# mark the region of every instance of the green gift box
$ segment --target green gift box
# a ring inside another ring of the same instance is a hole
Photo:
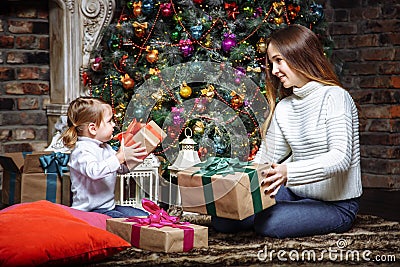
[[[205,162],[201,163],[177,173],[182,205],[184,211],[188,211],[193,212],[238,220],[242,220],[275,204],[275,200],[261,191],[260,184],[262,179],[261,172],[270,168],[269,164],[255,164],[247,162],[241,162],[237,159],[225,158],[211,157]]]

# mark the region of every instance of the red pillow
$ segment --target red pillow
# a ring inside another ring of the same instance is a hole
[[[24,266],[82,264],[91,261],[101,260],[125,249],[131,246],[130,244],[118,236],[106,231],[93,226],[75,217],[58,205],[47,201],[43,200],[19,206],[1,213],[0,214],[0,266]]]
[[[55,204],[67,211],[72,215],[75,217],[80,219],[88,223],[93,226],[95,226],[104,230],[106,230],[106,220],[112,217],[100,213],[92,212],[88,212],[79,210],[60,204]],[[9,210],[11,210],[17,207],[25,205],[29,205],[31,203],[19,203],[0,210],[0,214]]]

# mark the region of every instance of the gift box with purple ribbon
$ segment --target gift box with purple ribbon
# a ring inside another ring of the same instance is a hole
[[[146,250],[164,252],[176,252],[189,251],[194,248],[208,247],[208,227],[197,225],[186,222],[181,222],[178,217],[170,216],[166,211],[162,209],[155,203],[147,199],[142,199],[142,207],[150,214],[146,217],[113,218],[107,220],[107,230],[121,237],[134,246]]]

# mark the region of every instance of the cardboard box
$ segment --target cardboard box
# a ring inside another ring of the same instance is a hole
[[[222,175],[217,173],[213,175],[204,175],[196,174],[200,169],[200,167],[192,167],[177,173],[182,205],[184,211],[188,211],[231,219],[242,220],[275,204],[275,200],[262,192],[260,185],[262,178],[261,171],[270,169],[270,165],[264,164],[245,166],[241,171],[236,171],[232,174]]]
[[[21,202],[21,186],[22,168],[24,164],[25,158],[26,155],[32,152],[17,152],[15,153],[7,153],[0,156],[0,164],[3,168],[2,191],[2,203],[7,205],[11,205],[16,204]]]
[[[185,230],[183,229],[166,226],[159,228],[152,226],[142,226],[135,222],[129,222],[125,220],[128,218],[113,218],[107,220],[106,230],[119,236],[136,247],[147,250],[162,252],[177,252],[188,251],[192,248],[208,247],[208,228],[204,226],[189,224],[183,226],[189,228],[186,231],[190,230],[194,235],[191,240],[188,237],[185,244],[184,240],[185,236]]]
[[[39,158],[44,155],[52,154],[51,150],[47,152],[10,153],[0,156],[0,163],[3,167],[3,181],[2,202],[9,205],[26,202],[30,202],[40,200],[47,200],[56,203],[61,203],[61,193],[62,189],[61,184],[61,177],[56,173],[50,172],[46,174],[40,163]]]

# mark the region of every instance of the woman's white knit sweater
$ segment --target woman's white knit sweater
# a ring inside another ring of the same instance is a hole
[[[292,95],[284,99],[277,104],[270,126],[257,154],[254,161],[260,163],[267,163],[280,162],[291,153],[290,158],[286,161],[288,178],[286,186],[299,196],[329,201],[342,200],[359,197],[362,193],[359,142],[359,131],[358,112],[353,100],[347,91],[337,86],[326,86],[320,83],[313,81],[300,88],[294,88]]]

